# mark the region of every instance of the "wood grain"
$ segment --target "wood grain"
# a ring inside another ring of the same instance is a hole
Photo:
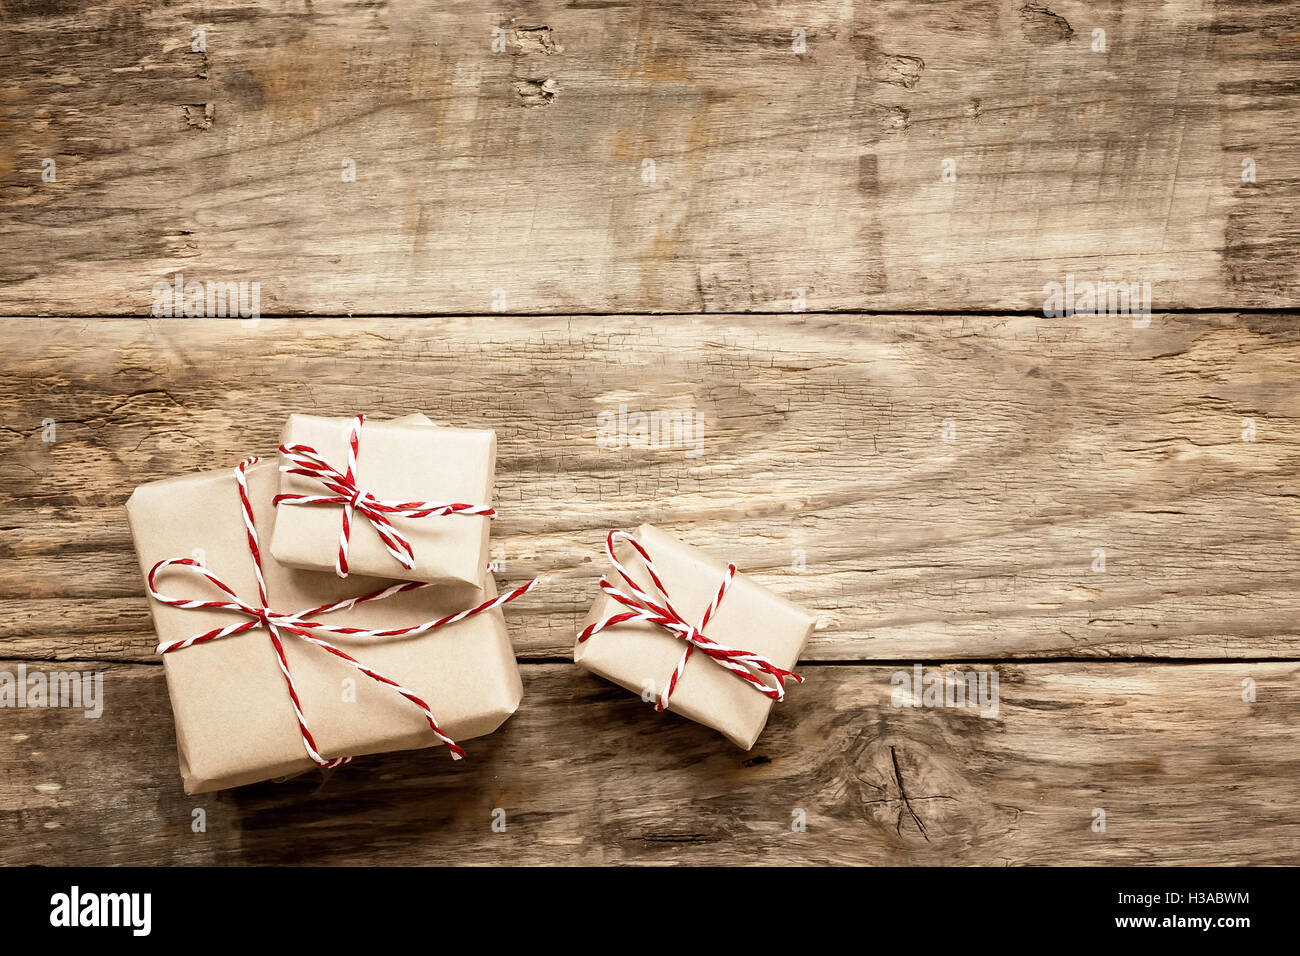
[[[807,656],[811,661],[1137,657],[1224,659],[1290,657],[1300,648],[1297,464],[1300,454],[1300,335],[1291,316],[1156,315],[1147,329],[1119,319],[999,317],[804,316],[774,326],[758,317],[369,320],[264,320],[249,329],[224,320],[13,320],[0,327],[7,374],[0,381],[0,452],[10,464],[0,496],[0,650],[9,657],[151,661],[154,642],[122,506],[135,484],[271,452],[291,411],[396,415],[419,409],[437,420],[499,431],[498,508],[493,540],[506,583],[545,574],[546,586],[510,610],[517,649],[527,659],[567,658],[604,566],[601,545],[606,529],[652,521],[725,558],[820,616]],[[632,411],[687,410],[704,416],[700,444],[657,448],[600,447],[599,414],[622,406]],[[1254,422],[1255,441],[1242,440],[1245,419]]]
[[[263,314],[360,313],[790,312],[798,289],[810,310],[1041,310],[1045,282],[1079,279],[1150,282],[1156,309],[1296,306],[1300,295],[1300,60],[1295,3],[1246,0],[1024,4],[1015,0],[750,4],[525,0],[507,12],[482,0],[434,7],[411,0],[285,4],[51,0],[4,0],[0,40],[0,314],[149,314],[157,280],[260,282]],[[191,52],[192,30],[206,29],[206,53]],[[56,160],[57,181],[41,181],[43,159]],[[941,181],[943,160],[955,160],[956,182]],[[1093,52],[1094,29],[1106,31],[1106,52]],[[356,182],[343,182],[343,161],[355,162]],[[1255,181],[1243,182],[1243,161],[1255,162]]]
[[[897,708],[891,705],[891,667],[811,665],[808,681],[779,706],[756,750],[743,753],[677,715],[657,715],[633,696],[569,665],[528,665],[522,709],[494,735],[469,743],[469,758],[457,764],[433,750],[360,759],[322,782],[318,774],[198,797],[183,796],[176,774],[170,714],[161,667],[125,663],[106,668],[104,716],[96,720],[63,709],[10,711],[0,758],[0,863],[522,863],[1141,864],[1294,864],[1300,859],[1293,782],[1300,767],[1292,716],[1300,700],[1300,665],[1273,663],[1194,665],[1097,663],[1001,665],[999,714],[986,720],[971,710]],[[1256,681],[1257,701],[1242,702],[1242,681]],[[205,811],[207,832],[192,832],[194,809]],[[490,828],[497,808],[505,811],[505,833]],[[1105,812],[1105,832],[1093,830],[1097,809]],[[791,829],[802,809],[807,831]]]

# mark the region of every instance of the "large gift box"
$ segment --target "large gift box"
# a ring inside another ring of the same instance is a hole
[[[170,606],[154,596],[149,602],[161,646],[245,622],[252,630],[164,652],[163,665],[174,714],[180,769],[186,793],[199,793],[280,777],[356,755],[428,747],[441,742],[421,708],[389,684],[381,683],[340,657],[282,627],[279,638],[298,698],[292,700],[269,629],[254,616],[205,605],[232,599],[194,566],[201,565],[250,607],[262,607],[236,471],[227,469],[158,481],[138,487],[126,504],[141,571],[146,577],[160,560],[187,559],[159,570],[152,587],[169,599],[181,599],[188,606]],[[513,713],[521,700],[521,681],[500,606],[420,634],[391,637],[311,631],[427,705],[445,737],[458,741],[491,733]],[[265,578],[266,608],[291,615],[383,590],[405,589],[384,598],[301,618],[368,631],[409,628],[489,601],[495,592],[489,575],[483,590],[443,589],[288,568],[265,545],[285,511],[272,505],[280,481],[275,461],[264,461],[243,470]],[[328,763],[308,756],[308,740]]]
[[[802,681],[792,670],[816,623],[815,617],[707,554],[646,523],[633,536],[620,531],[611,532],[606,546],[614,568],[601,583],[603,592],[584,621],[574,652],[575,663],[656,703],[657,710],[668,709],[717,730],[744,750],[752,747],[763,730],[774,702],[783,698],[786,680]]]
[[[482,586],[486,572],[496,447],[494,431],[438,427],[422,416],[383,421],[292,414],[283,432],[279,502],[270,549],[277,562],[309,570],[355,573],[449,585]]]

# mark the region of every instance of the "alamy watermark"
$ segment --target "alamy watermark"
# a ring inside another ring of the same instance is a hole
[[[148,936],[151,931],[151,893],[145,892],[98,893],[84,892],[76,885],[72,885],[68,893],[56,893],[51,898],[50,926],[61,928],[92,927],[119,927],[130,928],[134,936]]]
[[[47,674],[39,671],[29,672],[25,664],[19,664],[16,672],[0,671],[0,708],[65,708],[82,709],[86,718],[99,718],[103,712],[103,672],[58,671]]]
[[[246,319],[260,319],[260,282],[185,281],[182,273],[176,272],[172,282],[156,282],[152,289],[153,301],[151,313],[154,317],[240,317]]]
[[[596,417],[596,433],[597,445],[602,448],[686,449],[684,455],[688,458],[696,458],[703,454],[704,432],[704,414],[693,410],[670,410],[646,412],[630,411],[626,403],[620,403],[617,410],[601,410]]]
[[[1065,283],[1050,281],[1043,286],[1043,313],[1045,317],[1123,315],[1137,316],[1133,323],[1135,328],[1148,327],[1151,314],[1151,282],[1076,281],[1074,273],[1065,275]]]
[[[973,707],[978,709],[981,718],[995,718],[999,710],[999,674],[995,671],[953,671],[945,673],[935,668],[926,674],[921,664],[915,664],[911,672],[903,670],[892,673],[890,681],[894,688],[891,694],[891,705],[896,708],[909,707],[940,708]]]

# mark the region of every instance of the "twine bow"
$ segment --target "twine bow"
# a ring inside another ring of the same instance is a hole
[[[286,683],[307,755],[318,765],[326,769],[350,762],[351,756],[328,759],[321,755],[308,726],[284,650],[282,636],[292,634],[343,660],[379,684],[388,686],[420,708],[436,737],[447,746],[455,760],[464,756],[465,751],[440,729],[428,703],[392,679],[359,662],[345,651],[322,639],[319,635],[361,638],[414,637],[504,605],[529,592],[538,583],[537,579],[477,606],[437,619],[405,627],[377,630],[321,623],[314,618],[371,601],[379,601],[403,592],[428,587],[426,582],[407,582],[353,598],[294,613],[285,613],[269,608],[258,539],[244,472],[260,459],[252,457],[241,462],[234,471],[248,543],[258,587],[258,606],[242,600],[228,585],[198,561],[188,558],[171,558],[157,562],[146,577],[149,594],[163,604],[186,609],[221,609],[240,613],[249,619],[184,639],[159,644],[155,652],[163,654],[262,628],[266,628]],[[187,569],[207,579],[229,598],[225,600],[195,600],[170,597],[159,592],[154,585],[158,574],[170,568]]]
[[[332,494],[277,494],[273,500],[273,504],[339,504],[343,506],[341,534],[335,569],[340,578],[349,576],[348,553],[354,510],[368,519],[388,552],[408,571],[414,567],[414,550],[408,538],[393,525],[390,516],[408,518],[439,517],[450,515],[483,516],[492,519],[497,515],[492,507],[470,504],[421,501],[402,502],[380,499],[358,486],[356,479],[358,446],[365,416],[359,413],[354,419],[349,440],[346,472],[341,472],[311,446],[300,444],[281,445],[279,450],[289,463],[280,465],[280,471],[313,479],[321,483]]]
[[[631,533],[615,529],[607,534],[606,549],[610,561],[633,593],[622,590],[603,575],[599,585],[607,595],[631,610],[617,611],[590,625],[578,635],[577,640],[582,643],[606,628],[630,621],[642,621],[660,626],[687,645],[677,665],[657,701],[655,709],[660,712],[667,709],[672,694],[693,652],[697,649],[774,701],[783,701],[786,678],[802,684],[803,678],[794,672],[780,667],[763,655],[727,647],[706,636],[703,632],[729,589],[737,571],[735,563],[729,563],[719,588],[697,624],[693,625],[675,609],[648,551]],[[661,597],[656,599],[634,579],[614,553],[615,540],[626,540],[641,557],[650,576]]]

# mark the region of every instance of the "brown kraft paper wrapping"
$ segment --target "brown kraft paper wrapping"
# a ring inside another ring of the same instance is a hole
[[[380,499],[404,501],[435,501],[490,506],[494,480],[496,444],[494,431],[442,428],[420,415],[388,421],[367,420],[361,429],[356,476],[357,485]],[[388,552],[366,516],[354,513],[347,561],[352,572],[403,580],[427,581],[437,585],[481,586],[486,575],[490,519],[484,516],[394,517],[392,523],[413,544],[415,566],[408,571]],[[284,503],[279,506],[275,530],[269,538],[271,553],[282,565],[334,573],[342,524],[342,505]],[[341,472],[345,472],[353,418],[329,418],[297,414],[288,417],[281,443],[309,445]],[[281,474],[279,492],[286,494],[330,494],[320,483],[301,475]]]
[[[166,653],[162,661],[174,714],[180,769],[186,793],[201,793],[289,775],[315,766],[305,752],[283,675],[264,627],[249,632]],[[458,743],[493,732],[517,709],[523,690],[501,607],[415,637],[355,639],[335,635],[327,639],[368,666],[392,678],[428,702],[441,728]],[[161,559],[194,556],[249,603],[257,605],[257,587],[232,468],[155,482],[138,487],[126,504],[142,575]],[[282,640],[308,724],[321,754],[327,758],[429,747],[438,743],[418,707],[318,647],[287,633]],[[343,581],[332,574],[286,568],[265,547],[276,516],[272,500],[278,485],[277,463],[265,460],[248,468],[247,483],[263,554],[263,566],[270,606],[282,613],[306,609],[384,588],[389,582],[356,574]],[[321,616],[322,621],[381,630],[418,623],[474,606],[496,594],[490,575],[484,590],[425,588]],[[234,611],[174,608],[148,599],[160,643],[184,638],[247,619]],[[224,597],[198,574],[170,569],[159,575],[156,589],[169,597],[204,600]],[[354,701],[343,700],[346,679],[355,685]]]
[[[815,617],[739,573],[704,632],[710,638],[729,647],[761,654],[783,669],[792,669],[815,626]],[[762,732],[774,701],[705,655],[693,654],[672,694],[668,710],[717,730],[742,749],[749,750]],[[628,622],[612,626],[575,645],[574,660],[580,666],[641,695],[649,681],[656,694],[662,690],[679,661],[686,645],[663,628],[644,622]],[[697,624],[721,583],[727,566],[647,523],[635,533],[652,558],[674,606],[689,622]],[[656,590],[640,556],[624,542],[615,551],[633,578],[653,596]],[[623,607],[602,592],[578,631]],[[615,586],[626,587],[613,567],[606,572]],[[801,686],[788,681],[787,694],[799,694]]]

